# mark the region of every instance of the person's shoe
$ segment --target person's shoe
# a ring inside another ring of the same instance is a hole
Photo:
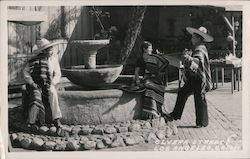
[[[39,127],[35,124],[28,123],[27,126],[28,129],[26,129],[30,132],[34,133],[38,133]]]
[[[172,114],[166,114],[168,115],[164,115],[163,118],[164,118],[166,123],[169,122],[175,121],[174,120],[173,116],[170,115]]]
[[[62,125],[59,118],[58,118],[54,120],[54,125],[58,128],[62,127]]]
[[[27,126],[27,128],[31,128],[33,124],[28,123]]]
[[[199,128],[206,127],[205,125],[196,125],[195,128]]]
[[[195,128],[202,128],[204,126],[200,125],[196,125]]]

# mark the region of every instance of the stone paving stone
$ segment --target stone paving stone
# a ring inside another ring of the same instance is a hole
[[[145,141],[142,135],[135,135],[134,138],[137,144],[138,143],[144,143]]]
[[[103,127],[102,127],[97,126],[93,129],[92,134],[100,135],[103,135],[104,134],[104,130]]]
[[[57,132],[57,136],[58,134],[59,136],[68,138],[70,135],[69,134],[70,132],[63,128],[59,128]]]
[[[53,150],[56,144],[55,142],[51,141],[46,141],[43,145],[43,149],[47,151],[52,150]]]
[[[30,149],[30,144],[31,146],[32,139],[26,138],[25,138],[21,140],[21,146],[26,149]]]
[[[165,134],[166,138],[171,138],[169,137],[173,136],[173,130],[171,128],[167,127],[166,128],[165,132],[166,130],[166,136]]]
[[[159,142],[160,141],[155,134],[156,133],[152,133],[152,131],[148,136],[147,142],[153,142],[151,143]]]
[[[134,123],[132,124],[128,127],[129,132],[130,131],[131,132],[140,131],[141,129],[141,125],[138,123]]]
[[[82,127],[80,131],[79,130],[79,135],[88,135],[92,133],[93,129],[94,128],[86,127]]]
[[[13,141],[19,136],[15,133],[12,133],[10,136],[11,141]]]
[[[52,135],[56,135],[57,129],[55,126],[54,126],[50,127],[50,129],[48,131],[48,133]]]
[[[55,147],[54,148],[55,151],[64,151],[66,148],[66,142],[59,142],[61,143],[56,143]]]
[[[157,128],[161,127],[162,125],[162,123],[160,119],[152,119],[152,127]]]
[[[98,149],[102,149],[106,147],[104,143],[101,141],[97,141],[96,148]]]
[[[67,145],[66,143],[66,148],[67,150],[76,151],[80,149],[80,145],[79,142],[78,142],[74,140],[70,140],[72,141],[68,141]]]
[[[84,149],[89,150],[97,148],[96,147],[96,142],[94,141],[87,141],[84,145]]]
[[[88,136],[89,141],[97,141],[98,140],[96,136],[90,135],[92,136]]]
[[[136,139],[135,141],[134,137],[130,136],[128,137],[126,137],[124,141],[125,141],[125,144],[129,146],[137,144],[136,143]]]
[[[122,122],[120,125],[120,127],[129,127],[130,126],[130,122]]]
[[[37,150],[39,150],[44,143],[44,141],[40,138],[35,137],[32,141],[31,144],[31,148]]]
[[[162,140],[165,139],[166,131],[167,130],[158,130],[156,133],[156,137],[157,135],[158,139]]]
[[[85,141],[83,142],[88,141],[89,141],[88,137],[84,136],[82,136],[81,138],[80,136],[80,141]]]
[[[149,129],[152,128],[150,122],[146,121],[148,122],[145,122],[142,126],[143,130],[145,127],[145,129]]]
[[[48,141],[48,138],[45,136],[40,136],[43,141]]]
[[[81,130],[81,126],[74,126],[71,131],[71,134],[79,134],[79,133]]]
[[[120,133],[128,132],[128,127],[119,127],[117,131]]]
[[[106,127],[104,131],[105,133],[109,134],[113,134],[117,132],[115,127],[111,126],[107,127]]]
[[[118,136],[114,139],[114,140],[110,146],[112,148],[116,147],[125,146],[125,144],[122,137]]]
[[[103,143],[108,146],[110,146],[112,144],[112,140],[107,136],[103,137]]]
[[[68,126],[70,125],[63,125],[63,127],[62,127],[65,131],[70,132],[71,132],[71,131],[74,126],[75,125]]]
[[[45,126],[41,126],[39,129],[39,132],[43,134],[46,134],[49,129],[49,128]]]

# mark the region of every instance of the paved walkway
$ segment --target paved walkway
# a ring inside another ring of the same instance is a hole
[[[107,151],[134,151],[136,150],[143,151],[147,150],[152,151],[171,151],[175,151],[179,150],[182,151],[217,150],[221,151],[226,150],[237,150],[242,149],[242,108],[241,91],[237,92],[231,93],[230,83],[225,83],[223,87],[219,85],[218,89],[211,91],[207,94],[207,98],[209,118],[209,125],[204,128],[194,128],[195,124],[195,118],[194,99],[191,95],[188,100],[184,109],[183,115],[181,119],[175,122],[178,128],[178,134],[160,143],[150,144],[143,144],[130,147],[117,148],[113,149],[107,149]],[[178,86],[176,81],[168,84],[168,93],[166,93],[165,98],[166,103],[167,107],[170,112],[172,111],[177,97],[176,89]]]
[[[182,119],[176,122],[179,128],[180,132],[177,139],[223,139],[233,134],[235,134],[241,138],[241,106],[242,108],[241,99],[241,92],[236,92],[233,94],[231,94],[229,84],[229,83],[225,86],[212,91],[207,94],[208,111],[209,117],[209,124],[206,128],[196,129],[191,127],[195,125],[195,117],[194,100],[193,96],[190,96],[186,104],[183,114]],[[169,110],[172,111],[176,98],[176,93],[167,93],[166,97],[167,105],[170,107]]]
[[[178,134],[160,143],[142,144],[133,146],[113,148],[114,149],[106,149],[103,151],[147,151],[162,150],[160,151],[169,150],[181,150],[186,151],[193,150],[226,150],[230,150],[241,149],[242,143],[241,144],[242,134],[242,108],[241,91],[231,94],[230,83],[225,83],[223,87],[221,86],[217,89],[212,91],[207,94],[208,109],[209,115],[209,125],[204,128],[194,128],[195,124],[195,118],[194,101],[193,96],[190,96],[186,104],[181,120],[175,122],[178,127]],[[171,112],[175,103],[177,94],[176,95],[177,81],[168,84],[168,92],[165,96],[166,105],[169,111]],[[11,107],[11,104],[8,106]],[[12,102],[14,105],[16,104]]]

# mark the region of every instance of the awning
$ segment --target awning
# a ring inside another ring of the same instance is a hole
[[[7,13],[7,17],[8,22],[11,22],[26,25],[28,26],[33,25],[39,24],[44,21],[47,21],[47,16],[45,12],[38,11],[34,11],[18,10],[13,10],[9,9]]]
[[[242,11],[243,10],[243,6],[241,5],[220,5],[216,6],[212,6],[218,8],[222,8],[226,11]]]

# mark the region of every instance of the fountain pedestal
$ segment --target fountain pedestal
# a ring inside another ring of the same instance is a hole
[[[97,52],[91,52],[84,54],[84,62],[86,69],[95,69],[96,67],[96,56]]]
[[[97,50],[101,49],[103,47],[108,44],[109,44],[109,40],[75,40],[71,42],[74,45],[82,51],[83,51],[84,57],[84,61],[85,69],[95,69],[96,67],[96,58]]]

